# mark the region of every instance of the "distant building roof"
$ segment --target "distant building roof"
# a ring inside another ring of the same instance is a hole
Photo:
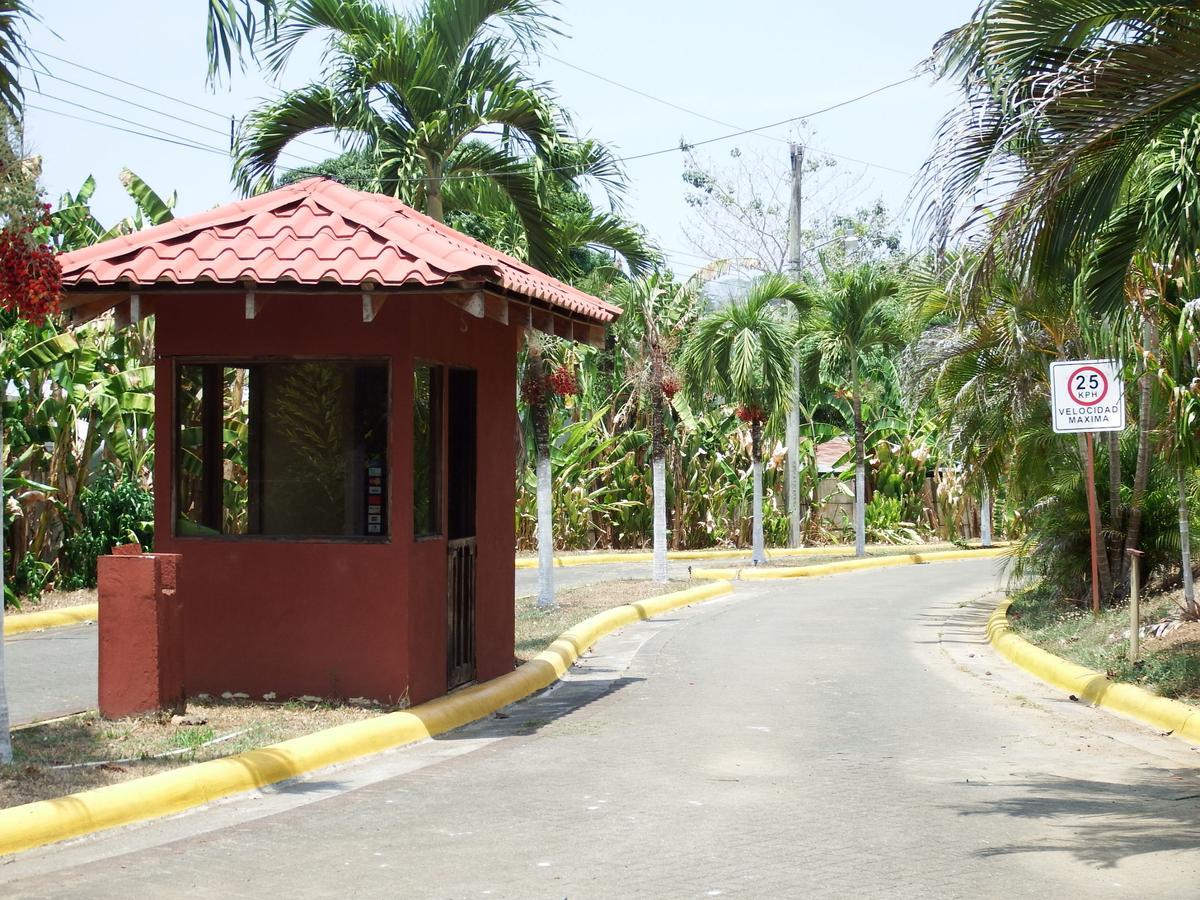
[[[618,317],[621,309],[570,286],[442,224],[389,196],[353,190],[326,178],[313,178],[60,256],[67,309],[88,303],[87,294],[155,287],[220,285],[239,286],[290,285],[389,288],[488,285],[555,311],[603,325]]]
[[[851,467],[849,462],[837,465],[852,450],[852,443],[846,438],[834,438],[834,439],[818,444],[816,450],[816,456],[818,473],[839,473],[847,470]]]

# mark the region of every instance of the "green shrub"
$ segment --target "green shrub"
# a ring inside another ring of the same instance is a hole
[[[1112,666],[1113,673],[1118,680],[1135,682],[1155,689],[1160,695],[1170,698],[1195,697],[1200,693],[1200,653],[1177,650],[1146,653],[1135,665],[1122,658]]]
[[[872,542],[896,544],[920,543],[921,537],[913,523],[903,520],[904,503],[900,498],[877,493],[865,507],[865,524],[867,540]]]
[[[64,541],[60,559],[62,570],[59,587],[68,590],[96,586],[96,557],[109,553],[115,545],[138,542],[144,549],[151,549],[153,534],[153,496],[135,480],[125,477],[117,477],[111,467],[106,466],[92,478],[90,484],[80,492],[79,500],[82,511],[82,522]]]

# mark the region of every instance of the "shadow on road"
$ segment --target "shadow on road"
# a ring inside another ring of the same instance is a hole
[[[1016,843],[991,846],[975,852],[982,858],[1025,853],[1065,853],[1096,868],[1113,868],[1126,859],[1144,854],[1198,849],[1200,845],[1200,780],[1191,772],[1178,772],[1157,769],[1158,776],[1133,783],[1115,783],[1077,778],[1042,778],[1002,785],[1007,797],[992,799],[997,785],[980,784],[978,803],[959,812],[965,816],[1000,816],[1053,823],[1071,821],[1071,826],[1050,839],[1034,843]]]
[[[585,711],[589,706],[645,679],[634,677],[603,677],[615,670],[608,667],[597,666],[570,680],[560,682],[534,697],[523,700],[485,718],[434,738],[438,741],[471,740],[533,735],[563,717]]]

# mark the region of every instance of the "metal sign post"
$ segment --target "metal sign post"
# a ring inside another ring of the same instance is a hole
[[[1099,517],[1095,483],[1093,434],[1097,432],[1120,431],[1124,429],[1126,408],[1123,382],[1120,376],[1120,364],[1114,360],[1076,360],[1055,362],[1050,365],[1052,419],[1054,431],[1058,433],[1083,433],[1086,451],[1085,479],[1090,528],[1092,604],[1094,616],[1100,614],[1099,572]]]

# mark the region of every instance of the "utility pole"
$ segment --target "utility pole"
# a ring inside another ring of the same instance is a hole
[[[797,547],[801,542],[800,499],[800,469],[799,448],[800,438],[799,403],[801,386],[799,359],[794,359],[793,364],[793,400],[791,408],[787,415],[785,440],[787,444],[786,465],[787,505],[790,522],[790,546]],[[801,224],[804,147],[799,144],[790,144],[791,173],[791,197],[789,215],[787,274],[799,281],[803,270],[802,231]]]

